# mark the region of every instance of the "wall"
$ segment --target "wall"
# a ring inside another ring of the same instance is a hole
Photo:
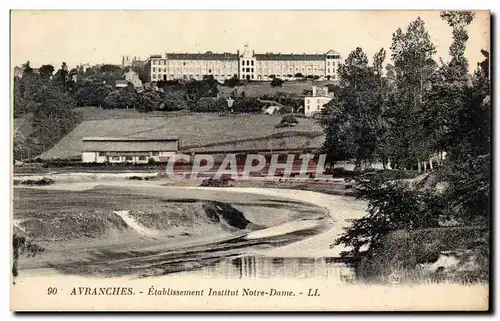
[[[304,104],[304,112],[307,117],[311,117],[312,116],[316,113],[320,112],[324,105],[328,103],[332,98],[330,97],[305,97]]]

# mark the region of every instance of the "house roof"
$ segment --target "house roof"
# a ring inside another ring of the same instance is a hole
[[[83,137],[83,151],[90,151],[94,152],[98,151],[115,152],[135,152],[158,151],[178,151],[178,137],[158,138],[140,138],[118,137]]]
[[[238,60],[238,55],[231,53],[213,53],[209,51],[205,53],[166,53],[166,58],[174,60]]]

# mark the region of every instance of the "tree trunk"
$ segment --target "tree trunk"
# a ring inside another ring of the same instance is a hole
[[[429,159],[429,163],[430,171],[433,171],[433,157],[430,157]]]
[[[418,173],[421,173],[422,169],[422,167],[421,169],[422,165],[420,161],[420,160],[417,159],[418,169]]]

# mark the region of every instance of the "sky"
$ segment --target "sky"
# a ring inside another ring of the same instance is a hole
[[[370,58],[382,47],[389,53],[385,63],[390,62],[390,48],[393,33],[399,28],[405,30],[408,24],[419,16],[423,19],[437,49],[436,60],[442,57],[445,61],[449,60],[448,49],[452,41],[451,27],[439,18],[439,11],[11,11],[11,58],[12,66],[20,65],[28,60],[34,68],[44,64],[51,64],[58,68],[64,60],[70,68],[83,63],[97,64],[108,63],[121,64],[121,56],[137,56],[145,60],[149,55],[170,52],[234,52],[243,49],[245,42],[258,53],[272,52],[291,53],[324,53],[331,49],[338,51],[344,58],[359,45]],[[490,25],[489,11],[477,11],[474,22],[469,26],[469,40],[467,44],[466,54],[472,71],[482,59],[480,49],[489,49]]]

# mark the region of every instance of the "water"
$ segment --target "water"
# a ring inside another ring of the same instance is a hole
[[[269,257],[246,256],[224,260],[209,266],[205,266],[197,269],[170,274],[173,276],[193,276],[211,278],[245,279],[280,278],[307,279],[309,278],[320,279],[325,279],[340,283],[348,283],[355,280],[354,268],[342,262],[335,258],[281,258]]]

